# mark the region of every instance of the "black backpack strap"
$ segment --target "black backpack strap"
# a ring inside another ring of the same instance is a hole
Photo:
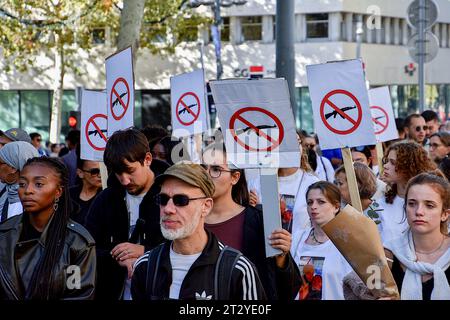
[[[155,296],[155,289],[158,271],[160,262],[160,258],[164,247],[164,243],[150,250],[148,259],[147,264],[146,289],[146,293],[150,300],[157,300],[157,296]]]
[[[231,284],[232,274],[236,264],[242,255],[240,251],[234,249],[226,245],[221,251],[217,260],[215,268],[214,281],[214,296],[216,300],[229,300],[231,293]]]

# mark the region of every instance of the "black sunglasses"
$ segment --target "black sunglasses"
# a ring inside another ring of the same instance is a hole
[[[100,169],[98,168],[92,168],[94,169],[87,170],[83,170],[81,171],[89,173],[92,176],[99,175],[100,173]]]
[[[428,126],[424,125],[426,126],[418,126],[415,128],[416,132],[420,132],[422,128],[423,132],[424,131],[428,130]]]
[[[168,203],[170,199],[172,199],[175,206],[180,206],[178,207],[187,206],[191,200],[205,199],[207,198],[206,196],[202,197],[193,198],[189,198],[189,196],[182,194],[176,194],[171,197],[169,195],[162,193],[159,194],[155,196],[155,200],[156,204],[162,206],[166,206]]]

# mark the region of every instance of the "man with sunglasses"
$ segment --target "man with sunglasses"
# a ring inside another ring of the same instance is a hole
[[[86,217],[90,207],[97,195],[101,192],[102,188],[100,170],[100,163],[95,161],[85,160],[78,158],[77,161],[77,174],[81,183],[78,185],[74,186],[69,189],[70,195],[75,208],[72,212],[71,218],[75,221],[84,226]]]
[[[156,183],[161,185],[161,192],[156,196],[156,200],[160,207],[160,225],[163,236],[170,241],[163,244],[147,253],[136,262],[132,282],[132,295],[134,300],[162,300],[173,299],[206,300],[218,299],[229,300],[259,300],[267,298],[254,265],[246,258],[236,251],[235,262],[231,264],[222,263],[223,257],[224,245],[218,241],[215,235],[204,228],[205,217],[211,212],[213,205],[214,184],[206,170],[197,164],[180,163],[172,166],[162,175],[156,178]],[[221,275],[228,274],[230,276],[221,288],[217,283],[221,277],[217,270],[221,270]],[[228,292],[223,295],[219,294],[222,287],[228,287]]]
[[[134,128],[115,132],[108,140],[104,154],[104,162],[109,171],[108,187],[99,194],[94,201],[86,218],[86,227],[96,241],[97,261],[97,274],[96,299],[107,300],[130,299],[131,276],[134,262],[147,251],[164,241],[159,224],[159,207],[154,200],[154,196],[159,193],[159,187],[154,184],[155,177],[165,171],[168,165],[161,161],[152,159],[148,142],[144,134]]]
[[[413,140],[420,144],[421,145],[423,145],[426,137],[426,133],[428,129],[428,126],[427,126],[424,118],[419,114],[410,114],[405,120],[405,128],[406,134],[408,139]]]

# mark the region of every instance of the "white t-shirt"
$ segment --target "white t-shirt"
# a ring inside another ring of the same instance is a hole
[[[292,228],[292,232],[310,227],[310,220],[307,211],[306,196],[306,192],[309,186],[319,180],[316,176],[299,169],[292,175],[278,178],[279,193],[281,197],[286,203],[287,209],[292,211],[293,215]]]
[[[396,196],[392,204],[387,204],[384,198],[377,199],[381,209],[385,209],[382,211],[380,211],[381,225],[380,223],[381,232],[381,236],[383,244],[388,241],[396,238],[400,237],[402,233],[408,229],[408,224],[404,214],[404,210],[403,208],[404,202],[404,198]]]
[[[182,284],[185,277],[192,265],[198,258],[201,254],[201,252],[196,254],[188,255],[184,255],[176,253],[172,248],[170,245],[170,260],[172,268],[172,282],[170,288],[169,299],[179,299],[179,295]]]
[[[130,195],[127,191],[125,198],[127,208],[129,216],[130,225],[129,232],[129,238],[134,230],[137,221],[139,217],[139,207],[146,193],[144,193],[137,195]],[[125,281],[125,285],[123,297],[123,300],[132,300],[131,293],[131,280],[127,279]]]
[[[344,300],[343,287],[343,278],[353,270],[346,260],[330,240],[318,245],[311,245],[305,243],[312,229],[308,228],[305,230],[297,231],[293,233],[291,253],[303,277],[304,281],[298,295],[295,300],[303,299],[340,300]]]
[[[317,167],[315,171],[316,174],[319,179],[320,180],[327,181],[332,183],[334,180],[334,173],[335,171],[329,159],[326,158],[321,156],[317,155]]]
[[[376,180],[377,190],[375,194],[373,195],[372,199],[377,200],[385,196],[386,188],[387,184],[381,180],[377,178]]]
[[[286,205],[286,211],[290,212],[292,216],[292,221],[285,223],[282,216],[283,227],[288,230],[304,229],[310,226],[310,221],[306,207],[306,192],[308,187],[319,180],[314,174],[308,173],[299,168],[293,175],[282,177],[278,176],[278,185],[280,198]],[[262,199],[260,189],[260,179],[259,175],[252,175],[252,177],[248,179],[248,186],[249,190],[255,190],[257,194],[260,203],[262,203]]]

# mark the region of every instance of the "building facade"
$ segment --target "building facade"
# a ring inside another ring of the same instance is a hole
[[[408,53],[408,41],[416,31],[407,24],[407,9],[412,0],[297,0],[295,8],[296,105],[294,111],[297,126],[308,131],[313,131],[312,113],[306,74],[306,65],[356,58],[358,48],[365,65],[367,79],[371,87],[389,85],[396,116],[402,117],[418,110],[418,67]],[[140,50],[135,70],[136,106],[136,126],[157,123],[167,126],[170,121],[170,76],[189,71],[205,66],[207,79],[216,79],[215,47],[208,27],[200,26],[197,39],[190,39],[177,47],[174,54],[169,56],[155,56],[145,49]],[[267,77],[275,77],[276,0],[248,0],[246,5],[222,8],[221,59],[223,66],[223,78],[248,77],[249,66],[258,65],[263,66]],[[46,137],[49,125],[52,81],[52,67],[43,72],[30,70],[27,74],[0,75],[0,128],[19,126],[30,131],[39,131]],[[429,30],[437,37],[439,49],[436,57],[425,67],[426,95],[426,109],[436,110],[443,120],[450,117],[450,72],[445,71],[450,62],[450,2],[446,0],[434,0],[439,8],[438,22]],[[63,120],[69,111],[77,109],[75,87],[103,90],[105,86],[104,58],[115,51],[107,38],[98,45],[98,54],[95,59],[80,50],[80,68],[87,71],[80,77],[68,73],[65,80],[65,92],[63,104]],[[212,17],[211,7],[198,7],[199,12]],[[52,63],[42,57],[42,65]]]

